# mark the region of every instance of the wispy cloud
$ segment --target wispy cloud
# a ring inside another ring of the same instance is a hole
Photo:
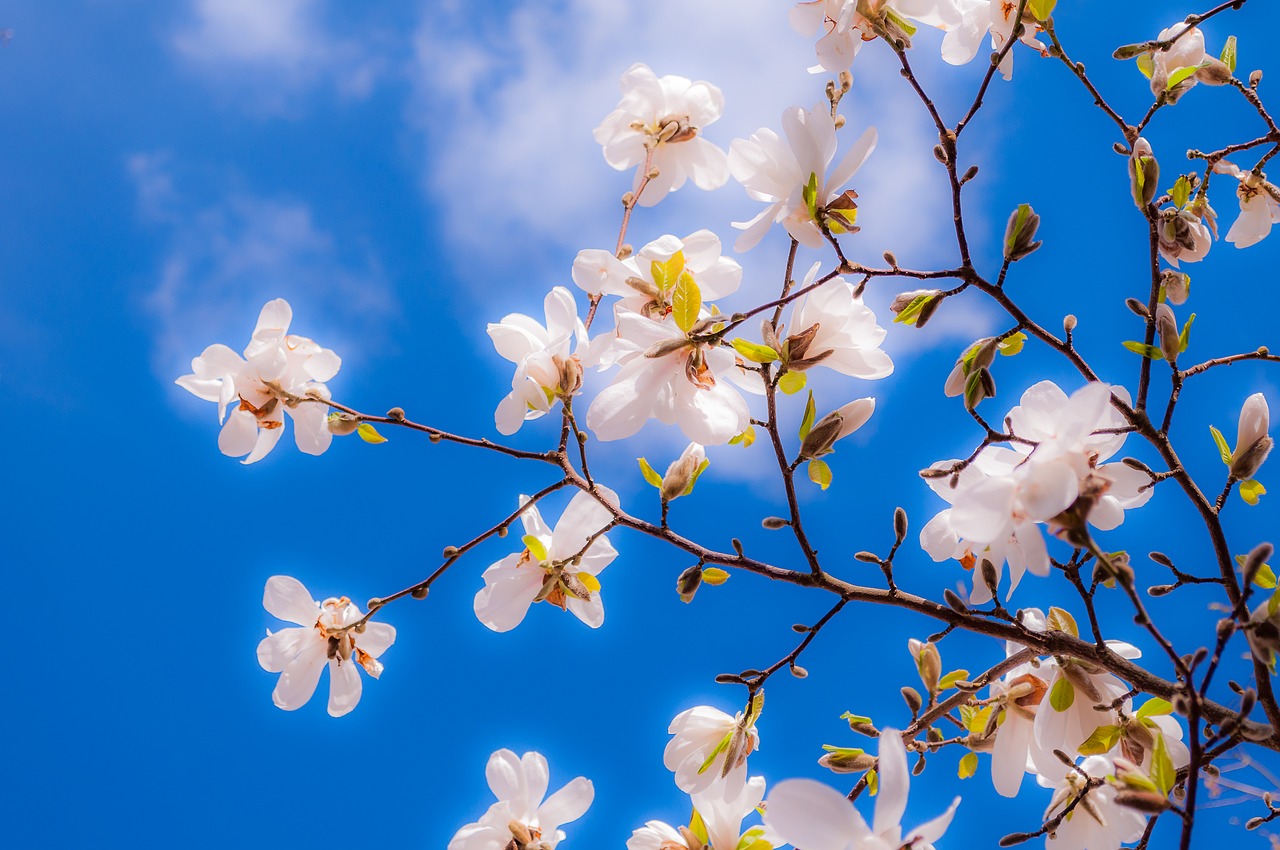
[[[385,59],[377,55],[360,39],[334,35],[324,18],[325,4],[319,0],[192,0],[187,21],[172,35],[171,44],[178,54],[212,83],[234,91],[254,107],[273,111],[290,110],[290,97],[301,90],[320,85],[330,86],[341,95],[356,98],[367,96],[386,67]]]
[[[182,193],[174,176],[171,158],[165,153],[138,153],[129,158],[126,165],[136,187],[140,215],[146,224],[166,234],[154,284],[148,287],[143,306],[157,323],[156,370],[163,377],[176,376],[204,346],[219,340],[239,349],[246,341],[259,308],[271,298],[284,297],[294,305],[298,331],[342,352],[342,343],[390,319],[396,301],[373,252],[349,239],[339,240],[324,228],[306,203],[290,198],[266,197],[238,188],[210,200],[193,200]]]

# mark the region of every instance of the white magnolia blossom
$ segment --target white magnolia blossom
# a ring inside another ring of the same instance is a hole
[[[1107,782],[1090,790],[1082,801],[1058,825],[1046,838],[1045,850],[1119,850],[1120,845],[1138,840],[1146,828],[1146,816],[1131,808],[1118,804],[1115,799],[1117,790],[1113,783]],[[1079,766],[1079,771],[1071,769],[1054,759],[1037,780],[1043,786],[1053,789],[1054,795],[1044,814],[1046,819],[1056,816],[1077,796],[1086,783],[1083,773],[1092,778],[1112,778],[1115,773],[1115,764],[1108,756],[1089,756]]]
[[[330,671],[330,690],[328,713],[335,717],[347,714],[359,703],[363,682],[356,667],[363,667],[370,676],[378,679],[384,666],[377,660],[395,640],[395,630],[392,626],[372,620],[365,623],[362,632],[346,628],[360,621],[364,614],[346,597],[327,599],[318,603],[298,580],[287,576],[274,576],[267,581],[263,601],[265,609],[275,617],[300,626],[269,633],[258,645],[257,654],[260,665],[269,672],[281,674],[272,695],[275,705],[285,710],[295,710],[309,701],[317,686],[322,670],[327,665]]]
[[[1177,269],[1180,262],[1198,262],[1206,256],[1210,249],[1213,241],[1217,236],[1216,213],[1205,198],[1199,198],[1182,210],[1166,212],[1159,225],[1158,247],[1161,256]]]
[[[1009,670],[1002,679],[991,683],[991,698],[997,700],[1002,716],[991,752],[991,768],[993,785],[999,795],[1010,798],[1016,797],[1026,773],[1035,773],[1037,764],[1053,756],[1039,750],[1034,733],[1035,720],[1048,690],[1048,682],[1057,666],[1053,658],[1024,662]],[[1031,607],[1020,612],[1019,620],[1031,631],[1042,632],[1047,628],[1046,619],[1042,611]],[[1013,656],[1025,648],[1020,644],[1009,640],[1006,646],[1007,656]]]
[[[905,812],[909,789],[909,771],[906,751],[898,731],[886,727],[880,734],[880,751],[877,769],[879,790],[876,798],[873,822],[870,828],[846,796],[822,783],[805,779],[787,780],[777,784],[770,793],[765,815],[765,824],[782,840],[801,850],[898,850],[904,846],[915,850],[929,850],[945,832],[960,801],[958,796],[943,814],[904,834],[900,821]]]
[[[593,629],[602,625],[604,617],[598,574],[615,559],[617,552],[604,534],[597,535],[612,522],[612,514],[591,494],[580,490],[571,500],[553,530],[547,526],[535,504],[528,505],[520,516],[524,531],[524,549],[493,564],[483,572],[484,587],[475,595],[474,610],[479,621],[496,632],[509,631],[521,623],[534,601],[546,601],[572,613]],[[614,505],[618,504],[617,495],[598,484],[595,490]],[[520,504],[528,502],[530,497],[521,495]]]
[[[559,394],[573,394],[579,389],[581,369],[571,353],[572,347],[583,348],[588,334],[578,315],[572,292],[558,285],[544,299],[545,327],[529,316],[515,313],[507,315],[498,323],[490,323],[486,329],[498,353],[516,365],[511,393],[500,402],[495,415],[497,430],[504,435],[516,433],[524,421],[539,418],[548,412]]]
[[[269,454],[283,433],[283,413],[288,412],[295,424],[295,439],[299,450],[316,456],[325,452],[333,439],[327,425],[327,408],[323,403],[302,401],[307,398],[329,399],[325,382],[336,376],[342,361],[333,351],[323,348],[308,338],[287,333],[293,311],[284,299],[274,299],[264,306],[243,357],[221,343],[209,346],[192,363],[193,373],[176,379],[176,383],[199,398],[217,403],[219,420],[224,423],[217,442],[221,451],[231,457],[247,456],[242,463],[254,463]]]
[[[605,159],[614,169],[623,170],[638,166],[634,188],[639,188],[647,156],[652,151],[650,166],[658,171],[638,198],[641,206],[652,206],[691,179],[701,190],[717,189],[727,181],[728,173],[725,153],[700,135],[703,129],[720,118],[724,103],[720,89],[704,81],[692,82],[687,78],[671,75],[658,78],[646,64],[636,63],[621,78],[622,100],[594,131],[595,140],[602,145]]]
[[[695,340],[670,318],[652,318],[621,308],[616,311],[614,336],[593,341],[593,356],[598,354],[602,365],[617,364],[621,367],[610,384],[598,394],[587,411],[587,425],[602,442],[634,436],[650,418],[668,424],[678,424],[686,438],[703,445],[720,445],[745,431],[751,422],[747,403],[732,382],[752,392],[761,392],[757,375],[742,371],[731,348]]]
[[[992,51],[999,52],[1012,36],[1018,22],[1015,17],[1019,3],[1007,0],[959,0],[960,21],[949,28],[942,44],[942,59],[952,65],[966,64],[975,57],[985,36],[989,33]],[[1046,56],[1046,46],[1034,37],[1039,28],[1030,14],[1023,20],[1025,31],[1019,40]],[[999,69],[1005,79],[1011,79],[1013,71],[1013,50],[1009,50],[1002,59]]]
[[[706,794],[705,799],[715,798],[726,801],[736,799],[747,783],[747,757],[759,747],[759,733],[754,722],[741,713],[731,716],[710,706],[698,706],[676,715],[667,731],[673,736],[664,749],[664,765],[675,774],[675,784],[683,791],[692,795]]]
[[[1126,390],[1093,381],[1069,397],[1053,383],[1045,380],[1029,388],[1007,418],[1014,435],[1035,445],[1015,441],[1012,449],[988,446],[962,471],[956,487],[950,487],[950,475],[929,479],[930,487],[953,506],[934,517],[921,532],[921,545],[937,562],[954,558],[971,567],[990,559],[1000,576],[1004,561],[1010,565],[1010,596],[1025,570],[1047,576],[1050,566],[1047,550],[1038,524],[1045,523],[1056,529],[1062,513],[1077,505],[1087,510],[1086,521],[1103,531],[1115,528],[1124,520],[1124,510],[1144,505],[1150,498],[1149,477],[1122,464],[1100,464],[1119,450],[1126,435],[1098,431],[1122,427],[1123,420],[1111,405],[1112,395],[1127,403]],[[992,597],[981,575],[975,577],[971,601],[979,605]],[[956,461],[934,463],[934,470],[950,470]]]
[[[612,295],[622,297],[621,308],[650,316],[662,316],[670,312],[675,289],[683,272],[691,275],[696,284],[702,301],[707,302],[725,297],[738,290],[742,278],[743,268],[733,259],[721,255],[722,247],[719,238],[712,231],[701,229],[682,239],[668,234],[650,243],[625,260],[619,260],[612,252],[596,249],[581,250],[573,263],[572,278],[577,285],[592,296]]]
[[[1048,691],[1037,712],[1034,729],[1036,742],[1041,753],[1051,753],[1056,749],[1074,755],[1099,726],[1116,723],[1115,710],[1099,711],[1094,707],[1114,703],[1128,692],[1128,687],[1115,675],[1075,660],[1067,660],[1054,666],[1047,682]],[[1113,640],[1105,642],[1109,649],[1121,658],[1136,659],[1141,657],[1141,651],[1128,643]],[[1057,760],[1050,756],[1037,762],[1043,776],[1043,765]]]
[[[909,37],[914,31],[911,20],[928,26],[947,27],[957,25],[960,14],[957,0],[812,0],[798,3],[790,12],[790,23],[801,34],[810,37],[823,32],[815,47],[819,65],[809,70],[815,73],[825,71],[836,73],[849,69],[862,43],[884,35],[910,43]]]
[[[1229,174],[1240,181],[1237,191],[1240,209],[1240,213],[1225,237],[1226,241],[1235,244],[1237,248],[1245,248],[1253,245],[1265,238],[1271,231],[1273,224],[1280,223],[1280,191],[1266,180],[1265,174],[1250,171],[1244,172],[1232,163],[1224,160],[1214,165],[1215,173]]]
[[[1255,393],[1248,397],[1242,406],[1238,424],[1236,443],[1230,458],[1230,471],[1232,476],[1238,479],[1247,480],[1253,477],[1266,459],[1275,443],[1269,435],[1269,407],[1263,393]]]
[[[1198,28],[1192,26],[1187,33],[1188,25],[1184,22],[1177,22],[1159,33],[1156,40],[1162,42],[1178,37],[1166,50],[1154,50],[1139,57],[1139,68],[1149,77],[1152,94],[1158,97],[1163,93],[1169,103],[1173,103],[1198,81],[1196,72],[1207,59],[1204,36]]]
[[[854,293],[854,287],[838,275],[798,300],[791,316],[791,336],[793,340],[812,334],[806,341],[805,360],[818,358],[818,364],[845,375],[869,380],[887,377],[894,370],[892,360],[880,347],[887,332],[877,324],[875,315]],[[814,264],[804,279],[802,287],[810,287],[816,279],[820,264]]]
[[[729,167],[732,174],[745,188],[750,197],[769,205],[750,222],[734,222],[733,226],[744,231],[735,243],[735,250],[744,251],[754,247],[774,223],[782,223],[791,236],[807,247],[822,247],[823,235],[819,220],[823,220],[834,234],[855,230],[856,211],[855,194],[842,189],[875,149],[877,138],[875,127],[869,128],[860,135],[828,177],[827,170],[835,156],[837,147],[835,122],[828,107],[820,105],[807,111],[795,106],[785,110],[782,119],[786,141],[771,129],[761,128],[747,140],[737,139],[730,146]]]
[[[759,807],[764,796],[765,782],[764,777],[756,776],[747,781],[736,794],[725,799],[714,785],[703,793],[692,795],[693,806],[701,820],[706,833],[706,846],[712,850],[736,850],[741,846],[749,846],[763,837],[767,842],[767,832],[761,827],[752,827],[743,833],[742,820]],[[626,844],[627,850],[688,850],[689,846],[682,832],[664,822],[654,820],[635,830]],[[746,844],[741,843],[750,836]]]
[[[566,836],[559,826],[579,819],[593,802],[594,789],[590,780],[579,776],[545,799],[549,783],[547,760],[538,752],[527,752],[521,759],[512,750],[502,749],[491,756],[486,767],[486,780],[497,800],[479,821],[462,827],[449,842],[447,850],[507,850],[514,842],[521,850],[543,847],[553,850]]]

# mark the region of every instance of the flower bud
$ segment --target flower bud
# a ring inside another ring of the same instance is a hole
[[[1215,86],[1229,84],[1233,78],[1230,68],[1219,59],[1206,55],[1194,75],[1198,81]]]
[[[800,459],[808,459],[817,458],[832,451],[832,447],[836,441],[854,432],[867,422],[874,411],[876,401],[872,398],[863,398],[851,402],[828,414],[814,424],[802,442],[800,450]]]
[[[914,317],[902,320],[904,323],[908,322],[918,328],[924,327],[940,305],[944,299],[940,290],[934,289],[918,289],[901,293],[894,298],[890,305],[891,312],[898,316],[919,299],[923,300]]]
[[[677,592],[682,602],[687,603],[692,601],[702,581],[702,568],[699,564],[688,568],[679,575],[677,582]]]
[[[570,396],[575,395],[582,385],[583,369],[579,357],[575,355],[567,358],[553,357],[553,361],[559,370],[559,382],[558,389],[561,395]]]
[[[1255,547],[1245,558],[1242,565],[1242,584],[1247,587],[1252,584],[1259,570],[1272,555],[1274,550],[1272,544],[1264,542]]]
[[[1189,296],[1190,284],[1190,276],[1186,274],[1175,272],[1171,270],[1165,270],[1162,275],[1162,285],[1168,302],[1177,305],[1183,304]]]
[[[1239,480],[1251,479],[1265,460],[1273,445],[1273,440],[1269,436],[1269,409],[1263,393],[1255,393],[1248,398],[1242,407],[1239,421],[1236,446],[1230,459],[1230,475]]]
[[[932,694],[937,692],[942,666],[938,649],[935,643],[923,643],[912,638],[909,642],[909,649],[916,663],[921,680],[928,692]]]
[[[1166,796],[1156,792],[1126,788],[1122,788],[1117,791],[1114,798],[1116,804],[1147,814],[1155,815],[1167,810],[1171,804]]]
[[[1181,342],[1177,322],[1172,310],[1166,302],[1157,305],[1155,317],[1155,325],[1158,336],[1159,347],[1166,360],[1172,365],[1176,364],[1180,349]]]
[[[863,753],[856,753],[850,750],[837,750],[826,754],[818,760],[818,764],[836,773],[843,774],[866,771],[876,767],[876,757]]]
[[[1158,190],[1159,174],[1159,167],[1150,144],[1144,138],[1139,138],[1134,145],[1128,165],[1131,183],[1131,195],[1138,207],[1145,208],[1152,202]]]
[[[908,707],[912,713],[913,717],[918,715],[923,705],[923,701],[921,695],[914,689],[908,686],[901,687],[901,693]]]
[[[679,458],[669,466],[662,480],[662,485],[660,489],[661,497],[664,501],[670,501],[691,491],[697,476],[706,459],[704,447],[697,443],[690,443]]]
[[[1020,204],[1013,212],[1008,219],[1004,241],[1004,258],[1011,262],[1020,260],[1038,249],[1042,243],[1034,240],[1040,221],[1039,217],[1028,204]]]
[[[763,519],[761,523],[763,528],[770,530],[777,530],[785,527],[790,524],[786,519],[775,516],[770,516]]]
[[[360,418],[352,415],[340,412],[332,412],[327,418],[327,423],[328,429],[334,436],[346,436],[356,432],[360,424]]]

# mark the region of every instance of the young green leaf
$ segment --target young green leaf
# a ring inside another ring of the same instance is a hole
[[[954,687],[956,682],[967,679],[970,671],[963,669],[959,669],[946,674],[940,678],[938,684],[939,689],[943,690]]]
[[[1073,616],[1068,612],[1063,609],[1055,607],[1051,607],[1048,614],[1047,623],[1050,630],[1062,631],[1075,637],[1079,637],[1079,631],[1078,626]]]
[[[976,773],[978,766],[978,759],[977,754],[973,752],[968,752],[960,761],[958,767],[958,777],[963,780],[971,777]]]
[[[808,473],[810,480],[819,485],[822,490],[828,489],[832,481],[832,474],[829,465],[822,460],[814,458],[808,462]]]
[[[1248,505],[1255,506],[1258,504],[1260,497],[1267,492],[1265,487],[1258,481],[1252,479],[1241,482],[1239,489],[1240,496]]]
[[[1155,736],[1155,745],[1151,762],[1150,776],[1162,794],[1167,795],[1172,789],[1176,781],[1176,771],[1169,754],[1162,733]]]
[[[735,338],[731,343],[732,347],[745,359],[757,363],[770,363],[779,359],[779,355],[774,349],[767,345],[756,343],[740,338]]]
[[[1135,713],[1135,718],[1142,719],[1149,717],[1168,715],[1173,712],[1173,707],[1171,703],[1161,698],[1152,698],[1143,704]]]
[[[812,391],[810,391],[799,429],[799,438],[803,441],[808,435],[813,425],[816,414],[816,409],[814,397]]]
[[[729,440],[729,445],[740,445],[744,447],[748,447],[754,443],[755,439],[755,431],[754,426],[749,425],[745,431]]]
[[[1024,332],[1018,332],[1001,341],[998,345],[999,353],[1004,356],[1013,356],[1021,352],[1028,337]]]
[[[1189,334],[1192,324],[1196,318],[1196,314],[1192,313],[1189,317],[1182,330],[1179,337],[1179,353],[1186,352],[1189,342]]]
[[[1210,430],[1215,443],[1219,451],[1223,463],[1229,466],[1231,462],[1232,451],[1221,432],[1215,427],[1211,425]]]
[[[1230,72],[1234,74],[1237,64],[1237,38],[1233,35],[1228,37],[1219,58],[1228,68]]]
[[[704,459],[694,471],[690,479],[689,483],[681,494],[683,497],[691,494],[698,480],[704,471],[709,467],[710,459]]]
[[[687,334],[698,321],[702,304],[700,290],[692,275],[685,271],[679,275],[672,297],[672,316],[678,328]]]
[[[643,456],[637,459],[643,476],[646,481],[657,489],[661,490],[662,486],[662,477],[651,466]]]
[[[1118,725],[1105,725],[1097,727],[1093,732],[1078,748],[1079,753],[1083,755],[1098,755],[1110,752],[1120,737],[1121,729]]]
[[[802,196],[811,219],[817,220],[817,184],[818,178],[816,172],[811,172],[809,179],[802,191]]]
[[[805,388],[806,383],[806,373],[802,371],[791,371],[789,370],[781,375],[778,381],[778,388],[785,394],[792,395]]]
[[[548,552],[545,546],[540,539],[533,535],[526,535],[522,537],[522,542],[533,558],[540,562],[545,561],[548,556]]]
[[[361,423],[358,427],[357,432],[360,438],[367,443],[374,444],[379,444],[387,441],[370,423]]]
[[[707,567],[702,570],[703,583],[713,586],[723,585],[730,577],[730,573],[720,568],[712,567]]]
[[[1050,692],[1049,699],[1051,707],[1056,711],[1061,712],[1065,711],[1071,707],[1075,699],[1075,687],[1068,678],[1062,677],[1055,683]]]
[[[1136,341],[1124,341],[1122,344],[1125,348],[1133,352],[1154,360],[1164,360],[1163,354],[1159,348],[1155,346],[1146,344]]]
[[[682,251],[678,251],[666,261],[659,261],[655,260],[651,262],[651,276],[657,289],[664,294],[670,291],[676,284],[680,276],[684,271],[685,259]]]

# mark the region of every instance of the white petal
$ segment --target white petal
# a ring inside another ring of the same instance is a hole
[[[250,453],[258,439],[257,421],[253,414],[244,410],[236,409],[228,417],[219,434],[218,445],[223,454],[232,457],[241,457]]]
[[[305,646],[306,639],[318,635],[314,628],[287,628],[269,635],[260,642],[257,649],[257,655],[260,665],[269,672],[276,673],[282,672],[287,666],[301,651]]]
[[[590,806],[594,797],[594,789],[591,781],[583,777],[577,777],[549,797],[538,809],[538,819],[543,829],[553,829],[576,820],[584,814]]]
[[[263,601],[264,608],[275,617],[306,627],[314,627],[319,616],[320,606],[301,582],[295,578],[287,576],[272,576],[266,583]]]
[[[907,763],[906,751],[899,732],[887,727],[882,729],[879,738],[880,745],[877,768],[879,792],[876,798],[873,829],[876,834],[882,835],[898,826],[905,811],[909,787],[909,769]]]
[[[353,659],[341,662],[337,658],[329,662],[330,676],[330,693],[328,705],[328,713],[335,717],[343,716],[353,710],[359,702],[362,692],[362,682],[359,672],[359,664]]]
[[[308,646],[288,664],[280,676],[272,695],[274,704],[283,710],[296,710],[306,703],[314,693],[320,676],[327,660],[327,642],[318,641]]]
[[[864,821],[844,795],[824,784],[808,779],[793,779],[777,783],[770,792],[764,818],[766,824],[786,842],[804,850],[846,850],[855,846],[855,842],[869,837],[869,831]]]

